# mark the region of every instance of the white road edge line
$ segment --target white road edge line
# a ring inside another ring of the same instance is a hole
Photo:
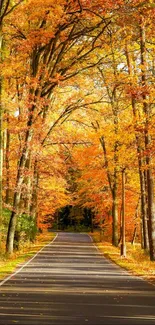
[[[57,233],[53,240],[49,243],[46,245],[41,249],[27,262],[20,268],[15,272],[11,274],[11,275],[7,277],[3,280],[0,282],[0,287],[4,284],[14,276],[16,275],[20,272],[21,272],[23,268],[27,266],[38,254],[46,247],[51,245],[51,243],[53,243],[56,239],[58,235],[58,233]]]
[[[87,234],[89,237],[91,241],[92,243],[93,241],[93,240],[91,236],[92,235]]]

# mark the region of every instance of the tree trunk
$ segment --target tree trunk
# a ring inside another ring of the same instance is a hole
[[[33,181],[32,192],[31,203],[30,210],[30,214],[35,222],[37,227],[37,216],[38,200],[38,191],[39,177],[38,166],[38,162],[36,158],[34,165],[34,170]]]
[[[120,234],[119,238],[118,245],[120,245],[122,238],[122,205],[121,203],[120,216]]]
[[[146,47],[145,22],[145,21],[144,17],[141,17],[140,34],[140,40],[141,58],[141,62],[142,82],[142,86],[144,90],[143,93],[143,107],[145,115],[145,150],[146,154],[147,178],[147,188],[148,196],[147,194],[148,206],[148,220],[149,232],[150,254],[150,260],[155,261],[155,209],[154,192],[154,188],[152,172],[151,153],[150,154],[151,141],[151,137],[149,131],[149,127],[151,115],[151,111],[150,107],[148,103],[148,97],[145,92],[145,88],[147,87],[147,68]]]
[[[103,238],[103,224],[104,222],[103,217],[100,217],[100,242],[102,242]]]
[[[147,214],[147,210],[146,193],[145,183],[144,172],[142,171],[143,170],[139,168],[140,179],[141,191],[141,214],[142,218],[143,236],[143,248],[149,250],[149,242],[148,229]]]
[[[117,140],[116,139],[114,146],[114,165],[115,163],[114,172],[113,182],[112,195],[113,200],[112,207],[112,211],[113,225],[112,240],[112,244],[117,247],[118,247],[118,196],[117,198],[118,194],[118,149],[119,145]],[[114,123],[115,135],[117,135],[118,131],[118,113],[117,108],[113,105]],[[116,99],[116,93],[114,99],[115,101]]]
[[[32,131],[29,127],[28,129],[25,137],[25,143],[22,154],[19,161],[17,178],[16,183],[16,192],[14,193],[13,208],[13,210],[10,219],[8,230],[6,245],[6,251],[8,254],[12,254],[13,252],[14,235],[15,233],[17,219],[19,212],[19,208],[21,197],[21,193],[22,187],[24,180],[24,171],[27,159],[28,159],[29,151],[30,150],[29,145],[30,142],[32,137]],[[30,120],[28,123],[29,124]]]
[[[142,170],[143,166],[143,155],[141,145],[141,134],[137,134],[137,113],[138,111],[136,107],[136,103],[135,99],[131,93],[131,100],[133,115],[135,120],[134,127],[135,131],[135,135],[137,151],[138,162],[139,172],[140,183],[141,195],[141,210],[142,224],[143,230],[142,232],[143,236],[141,237],[143,242],[143,245],[142,245],[144,249],[149,249],[149,241],[148,232],[147,215],[147,211],[146,192],[145,179],[144,175],[144,171]],[[131,62],[131,58],[128,49],[128,45],[126,42],[126,54],[128,70],[130,77],[132,77],[133,73],[132,63]],[[132,82],[130,82],[131,87],[132,86]]]
[[[131,242],[132,246],[134,243],[136,238],[137,232],[137,224],[138,214],[140,199],[140,197],[139,197],[136,209],[134,219],[135,219],[135,223],[133,235]]]
[[[101,143],[103,149],[105,162],[105,166],[107,171],[107,177],[109,182],[109,186],[111,191],[112,197],[112,223],[112,244],[117,247],[118,245],[118,200],[117,196],[118,186],[118,171],[117,166],[115,166],[114,173],[113,181],[112,183],[112,178],[109,169],[108,162],[106,148],[104,136],[103,135],[100,139],[100,143]],[[116,142],[115,145],[115,156],[116,154],[115,158],[114,156],[115,164],[117,164],[117,153]]]
[[[10,201],[10,169],[9,158],[10,142],[10,132],[8,128],[9,124],[9,113],[7,113],[7,121],[6,138],[6,148],[5,155],[6,171],[6,192],[5,201],[7,205]]]
[[[154,189],[153,178],[151,168],[149,168],[147,172],[148,190],[148,207],[149,225],[149,233],[150,251],[150,257],[151,261],[155,261],[155,210],[154,193]]]
[[[117,247],[118,245],[118,197],[117,199],[118,193],[118,166],[119,162],[118,160],[119,142],[117,139],[118,130],[119,124],[118,116],[119,106],[119,95],[117,95],[117,89],[116,85],[112,86],[112,90],[109,86],[109,84],[107,84],[105,79],[103,70],[99,68],[102,78],[105,84],[107,90],[107,94],[109,98],[113,115],[114,120],[113,121],[114,127],[114,131],[116,139],[114,143],[114,170],[113,175],[110,171],[109,168],[109,164],[106,151],[106,147],[104,137],[103,135],[100,139],[100,141],[103,149],[105,161],[105,165],[107,172],[107,177],[109,182],[109,186],[111,191],[113,203],[112,201],[112,223],[113,221],[112,228],[112,244]],[[110,36],[111,40],[110,44],[111,44],[112,62],[114,77],[117,84],[117,66],[115,57],[115,53],[113,45],[112,33]]]
[[[13,206],[14,210],[13,210],[11,215],[8,229],[6,245],[6,251],[10,256],[13,252],[14,246],[14,238],[16,226],[17,219],[19,211],[18,208],[19,206],[21,193],[20,192],[16,192],[14,196],[14,202]]]
[[[114,182],[112,194],[113,201],[112,206],[112,216],[113,220],[112,233],[112,244],[117,247],[118,245],[118,208],[117,191],[117,179],[114,179]],[[115,178],[117,177],[115,173]]]
[[[136,237],[137,231],[137,226],[135,226],[132,239],[131,242],[132,245],[134,245]]]
[[[3,115],[2,98],[2,87],[3,79],[1,73],[0,75],[0,224],[2,224],[3,217],[2,208],[2,190],[3,172],[3,129],[2,131]],[[0,20],[0,63],[2,63],[3,57],[2,59],[3,42],[2,27],[2,23]],[[1,241],[1,237],[0,239]]]
[[[125,169],[123,169],[122,172],[122,237],[121,252],[121,256],[126,257],[126,245],[125,230]]]
[[[91,209],[87,211],[90,211],[89,214],[90,212],[91,225],[91,233],[95,232],[94,231],[94,225],[93,218],[94,216],[92,211],[91,210]]]
[[[31,153],[29,153],[29,156],[25,165],[25,167],[28,172],[28,176],[25,177],[25,181],[23,182],[25,182],[27,191],[25,200],[23,201],[25,201],[24,208],[25,212],[29,217],[30,215],[30,211],[32,196],[32,179],[31,172],[32,164]]]

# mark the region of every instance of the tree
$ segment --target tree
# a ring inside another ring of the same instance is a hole
[[[16,8],[21,4],[23,0],[15,1],[13,5],[10,0],[1,0],[0,5],[0,64],[1,68],[3,66],[4,56],[4,40],[3,23],[6,17],[12,13],[15,8]],[[3,115],[4,111],[3,104],[2,96],[3,88],[3,76],[1,72],[0,74],[0,221],[1,223],[3,218],[2,215],[2,200],[3,172]]]
[[[23,86],[27,91],[26,99],[28,104],[28,111],[25,136],[22,142],[22,151],[18,165],[19,167],[16,182],[16,190],[13,201],[13,209],[10,221],[7,239],[7,250],[10,254],[13,249],[13,241],[14,235],[21,197],[21,192],[24,179],[24,174],[26,163],[29,158],[31,143],[33,139],[34,133],[33,127],[35,123],[36,116],[41,117],[43,120],[49,108],[49,102],[54,89],[59,82],[67,80],[76,75],[81,71],[89,68],[98,63],[84,65],[83,62],[96,48],[94,44],[88,42],[88,37],[96,30],[95,39],[100,30],[104,30],[109,22],[107,23],[101,18],[93,24],[82,15],[80,6],[78,8],[71,3],[65,6],[63,1],[53,8],[47,1],[42,7],[42,0],[38,4],[39,9],[33,19],[33,0],[22,6],[20,13],[13,17],[14,21],[11,25],[12,29],[9,34],[14,36],[15,42],[12,43],[12,48],[18,61],[18,55],[22,63],[26,63],[28,74],[25,72],[25,80]],[[22,25],[24,28],[20,26],[18,17],[22,12],[23,18]],[[28,19],[31,19],[31,24],[27,25]],[[79,62],[81,65],[81,69],[79,69]],[[79,44],[81,38],[81,47]],[[19,55],[22,50],[22,56]],[[42,104],[40,108],[40,100]],[[87,34],[86,38],[83,37]]]

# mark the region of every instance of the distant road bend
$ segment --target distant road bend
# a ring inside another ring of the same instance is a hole
[[[3,325],[17,324],[22,325],[66,325],[80,325],[89,324],[98,325],[121,324],[125,325],[134,324],[155,324],[155,287],[140,278],[133,276],[118,266],[105,259],[91,241],[90,237],[86,234],[64,233],[59,233],[55,241],[44,247],[45,248],[41,251],[15,275],[0,285],[0,324]]]

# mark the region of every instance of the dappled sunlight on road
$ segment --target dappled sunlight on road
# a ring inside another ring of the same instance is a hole
[[[122,269],[118,266],[105,259],[92,243],[87,235],[65,234],[60,233],[56,240],[52,243],[44,248],[38,255],[17,274],[16,274],[1,286],[0,297],[0,323],[7,325],[15,323],[31,325],[67,324],[78,325],[82,325],[86,323],[95,325],[102,324],[155,324],[155,288],[143,280],[135,276],[131,276],[128,272]]]

